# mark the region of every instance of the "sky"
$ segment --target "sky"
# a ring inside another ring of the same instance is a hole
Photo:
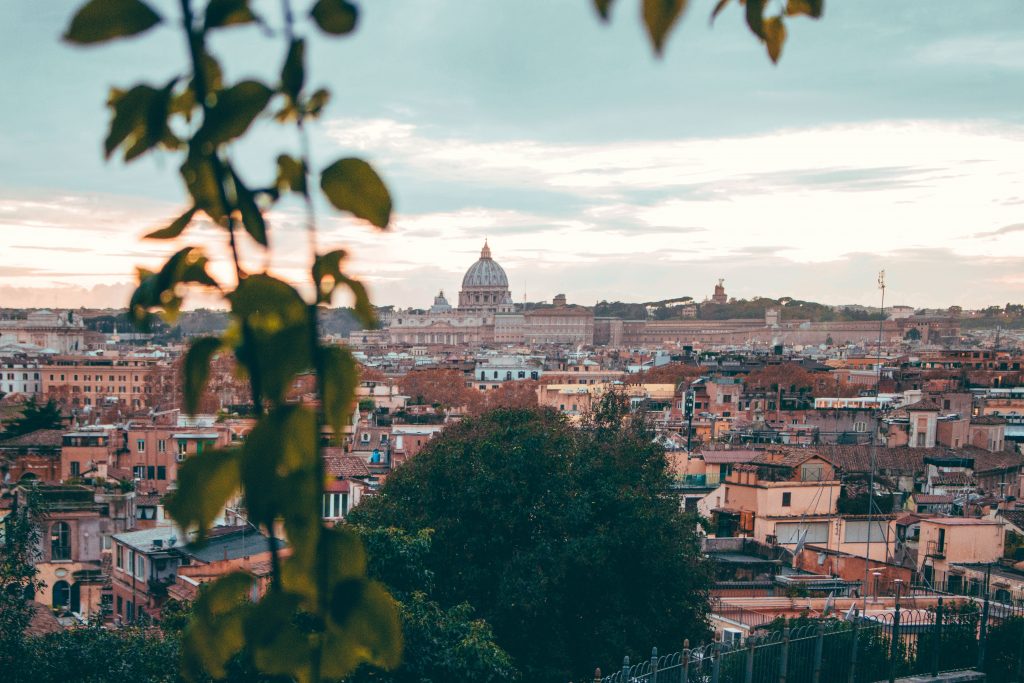
[[[364,0],[358,31],[349,38],[327,38],[308,25],[311,82],[335,93],[325,115],[310,131],[314,168],[353,154],[371,162],[389,185],[396,206],[391,229],[382,233],[318,204],[319,246],[348,250],[351,269],[367,282],[375,303],[423,307],[441,289],[454,301],[465,270],[476,260],[485,238],[509,277],[514,300],[547,300],[562,292],[574,303],[707,297],[720,277],[731,297],[784,296],[835,304],[878,305],[877,273],[885,268],[888,304],[977,307],[1024,301],[1024,20],[1017,0],[905,2],[829,0],[822,20],[793,19],[780,64],[773,65],[745,26],[737,2],[709,24],[712,1],[693,0],[659,60],[646,42],[636,0],[617,0],[610,24],[600,23],[587,0]],[[136,266],[152,268],[185,243],[203,245],[215,260],[214,272],[228,277],[224,234],[201,224],[175,243],[146,241],[140,236],[170,222],[187,207],[174,154],[159,153],[128,164],[102,157],[108,87],[164,82],[185,68],[185,45],[169,24],[134,39],[83,49],[60,44],[59,36],[78,2],[13,0],[0,3],[0,60],[5,75],[0,120],[0,306],[123,306],[131,293]],[[213,38],[229,82],[251,77],[273,79],[283,58],[281,38],[238,27]],[[309,271],[302,207],[285,202],[271,213],[272,271],[296,283]],[[231,154],[247,179],[267,181],[277,154],[298,150],[294,132],[261,120]],[[266,256],[247,244],[244,255],[251,271],[267,266]],[[178,2],[149,0],[172,22]],[[280,3],[254,0],[275,23]]]

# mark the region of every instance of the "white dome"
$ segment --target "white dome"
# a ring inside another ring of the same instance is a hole
[[[480,259],[467,270],[462,282],[462,289],[473,287],[478,288],[493,288],[508,289],[508,280],[503,268],[492,259],[489,247],[485,241]]]

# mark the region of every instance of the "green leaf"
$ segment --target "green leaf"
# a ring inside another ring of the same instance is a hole
[[[232,167],[230,171],[234,182],[237,206],[241,214],[243,225],[246,231],[256,242],[265,247],[268,245],[266,230],[266,225],[263,215],[256,203],[254,195],[244,184]]]
[[[302,680],[298,673],[309,667],[312,656],[312,641],[311,634],[301,631],[296,622],[301,596],[283,591],[273,591],[266,594],[253,610],[245,626],[246,642],[252,648],[254,661],[260,672],[273,675],[292,675]]]
[[[242,572],[234,572],[223,577],[211,584],[204,585],[195,603],[193,617],[184,634],[182,660],[186,676],[194,680],[202,680],[204,671],[214,678],[224,678],[227,674],[225,667],[229,660],[243,648],[245,642],[244,623],[248,607],[245,602],[253,580],[250,575]]]
[[[321,187],[328,199],[337,209],[350,212],[382,229],[386,229],[390,220],[392,202],[387,189],[380,177],[367,162],[356,158],[346,158],[335,162],[324,170],[321,177]]]
[[[610,16],[610,10],[614,0],[594,0],[594,5],[602,20],[608,21]]]
[[[344,285],[352,291],[355,299],[354,309],[361,322],[369,328],[376,327],[376,314],[364,285],[359,281],[345,275],[341,270],[341,264],[348,255],[342,250],[336,250],[317,257],[314,263],[312,271],[313,280],[317,287],[318,303],[330,303],[337,287]]]
[[[155,231],[145,235],[145,239],[155,239],[159,240],[168,239],[172,239],[178,237],[190,223],[198,209],[193,207],[180,216],[167,227]]]
[[[773,62],[777,63],[781,55],[782,48],[786,39],[786,29],[781,17],[772,17],[764,22],[765,41],[768,53]]]
[[[787,0],[786,9],[786,14],[790,16],[801,15],[801,14],[809,16],[813,18],[821,18],[823,11],[823,0]]]
[[[304,61],[304,40],[296,39],[291,42],[286,60],[281,72],[281,89],[292,101],[297,102],[305,80]]]
[[[251,520],[270,528],[281,515],[291,519],[300,518],[306,511],[313,516],[315,523],[319,524],[318,505],[321,482],[316,479],[318,430],[315,415],[310,411],[295,405],[285,405],[274,409],[260,420],[250,433],[244,446],[245,456],[242,462],[242,480],[245,488],[247,505]],[[300,548],[293,529],[289,527],[289,538],[298,553]]]
[[[198,152],[194,147],[179,170],[196,207],[206,212],[214,222],[221,224],[226,216],[227,212],[221,200],[220,188],[211,158]]]
[[[124,161],[131,161],[161,142],[168,132],[167,123],[173,81],[164,88],[158,89],[143,84],[137,85],[126,92],[112,91],[109,103],[113,113],[109,131],[104,143],[105,156],[109,159],[115,149],[123,145],[125,149]]]
[[[330,99],[330,92],[322,88],[315,91],[310,97],[306,106],[306,114],[315,117],[319,116]]]
[[[208,29],[233,25],[238,25],[255,22],[256,18],[250,8],[247,0],[210,0],[206,9],[204,27]]]
[[[186,411],[189,414],[196,414],[200,398],[205,390],[210,371],[210,361],[213,356],[222,346],[222,340],[217,337],[201,337],[192,342],[184,360],[184,395]]]
[[[718,0],[711,14],[710,21],[712,24],[717,17],[724,9],[731,0]]]
[[[656,53],[661,56],[666,37],[687,6],[687,0],[643,0],[643,19]]]
[[[136,324],[146,329],[153,310],[160,310],[166,319],[173,320],[177,317],[182,301],[182,285],[193,283],[218,288],[217,282],[206,272],[207,259],[200,249],[187,247],[170,257],[160,271],[155,273],[143,269],[139,270],[139,284],[132,296],[129,306],[129,310]]]
[[[246,80],[216,93],[215,104],[209,109],[208,116],[196,137],[204,142],[217,145],[243,135],[255,119],[266,107],[273,93],[266,85],[254,80]]]
[[[321,372],[323,409],[324,417],[336,435],[340,435],[350,416],[359,379],[359,375],[355,359],[348,350],[335,346],[326,346],[319,349],[319,367]]]
[[[232,305],[232,313],[243,325],[245,332],[236,354],[265,398],[276,403],[283,402],[296,374],[310,369],[313,365],[311,336],[312,330],[308,308],[297,291],[286,283],[268,275],[258,274],[246,277],[228,297]]]
[[[160,16],[147,5],[139,0],[90,0],[77,11],[63,37],[65,41],[77,44],[91,44],[139,34],[149,29],[161,21]]]
[[[178,487],[167,497],[166,506],[169,514],[185,530],[196,529],[200,539],[205,538],[206,533],[241,486],[241,450],[235,449],[207,450],[189,457],[178,466]]]
[[[763,16],[766,0],[747,0],[746,5],[746,21],[751,31],[761,39],[765,39],[764,22]]]
[[[277,160],[277,173],[276,186],[280,191],[289,190],[303,195],[307,195],[306,175],[305,166],[302,161],[288,155],[280,155]]]
[[[334,35],[342,35],[352,32],[356,27],[358,20],[358,8],[345,0],[318,0],[311,11],[311,16],[319,27],[327,33]]]
[[[322,673],[329,678],[339,678],[348,675],[359,663],[366,662],[374,666],[389,669],[400,665],[403,644],[397,605],[384,588],[378,582],[366,581],[357,586],[352,580],[335,583],[331,598],[331,618],[328,628],[325,652],[345,652],[343,656],[326,657],[322,664]]]

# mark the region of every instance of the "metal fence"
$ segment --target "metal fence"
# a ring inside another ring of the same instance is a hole
[[[716,642],[660,656],[655,648],[649,658],[633,664],[626,656],[621,669],[603,677],[598,669],[594,683],[868,683],[915,675],[936,675],[940,672],[970,669],[985,670],[991,683],[1024,682],[1024,617],[990,602],[940,600],[934,609],[902,609],[898,604],[892,612],[863,615],[855,612],[842,619],[811,620],[803,617],[785,623],[781,620],[738,643]]]

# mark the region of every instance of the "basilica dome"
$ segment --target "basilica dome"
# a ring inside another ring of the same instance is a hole
[[[462,281],[462,288],[489,288],[508,289],[508,279],[502,267],[492,259],[489,247],[485,241],[479,260],[468,269]]]

